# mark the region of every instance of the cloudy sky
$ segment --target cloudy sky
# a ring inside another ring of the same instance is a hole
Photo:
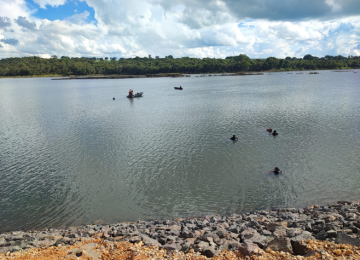
[[[266,58],[272,56],[280,58],[290,57],[302,57],[307,54],[321,57],[327,55],[360,55],[360,0],[130,0],[0,0],[0,58],[31,56],[50,57],[51,55],[77,57],[142,57],[150,55],[163,57],[171,54],[176,58],[185,56],[202,58],[207,57],[223,58],[243,53],[252,58]]]

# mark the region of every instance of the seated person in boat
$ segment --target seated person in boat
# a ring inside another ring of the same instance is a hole
[[[132,99],[133,95],[133,90],[131,88],[129,91],[129,97],[131,97]]]
[[[234,134],[230,139],[234,141],[238,139]]]

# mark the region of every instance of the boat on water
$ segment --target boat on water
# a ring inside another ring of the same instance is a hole
[[[127,95],[127,98],[132,98],[142,97],[143,93],[144,92],[140,92],[135,94],[131,97],[129,96],[131,95]]]
[[[180,87],[174,87],[174,89],[182,90],[184,88]]]

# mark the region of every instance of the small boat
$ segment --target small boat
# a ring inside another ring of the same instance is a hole
[[[174,87],[174,89],[182,90],[184,88],[180,87]]]
[[[133,98],[142,97],[143,93],[144,92],[141,92],[134,94],[133,97],[130,97],[128,94],[127,98]]]

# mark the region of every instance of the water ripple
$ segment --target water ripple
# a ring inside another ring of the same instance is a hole
[[[276,206],[302,206],[314,203],[321,204],[340,199],[359,199],[360,143],[360,102],[359,73],[334,73],[325,71],[315,77],[305,73],[300,75],[283,73],[252,77],[195,77],[176,79],[132,79],[100,81],[50,81],[46,79],[1,79],[0,112],[0,231],[8,230],[89,224],[98,218],[106,222],[131,221],[142,219],[233,212]],[[144,92],[144,97],[132,100],[122,98],[129,88]],[[268,172],[278,165],[284,172],[276,177]],[[281,133],[275,138],[264,130],[270,127]],[[184,91],[174,91],[173,87],[181,81]],[[226,139],[234,134],[240,137],[236,143]]]

